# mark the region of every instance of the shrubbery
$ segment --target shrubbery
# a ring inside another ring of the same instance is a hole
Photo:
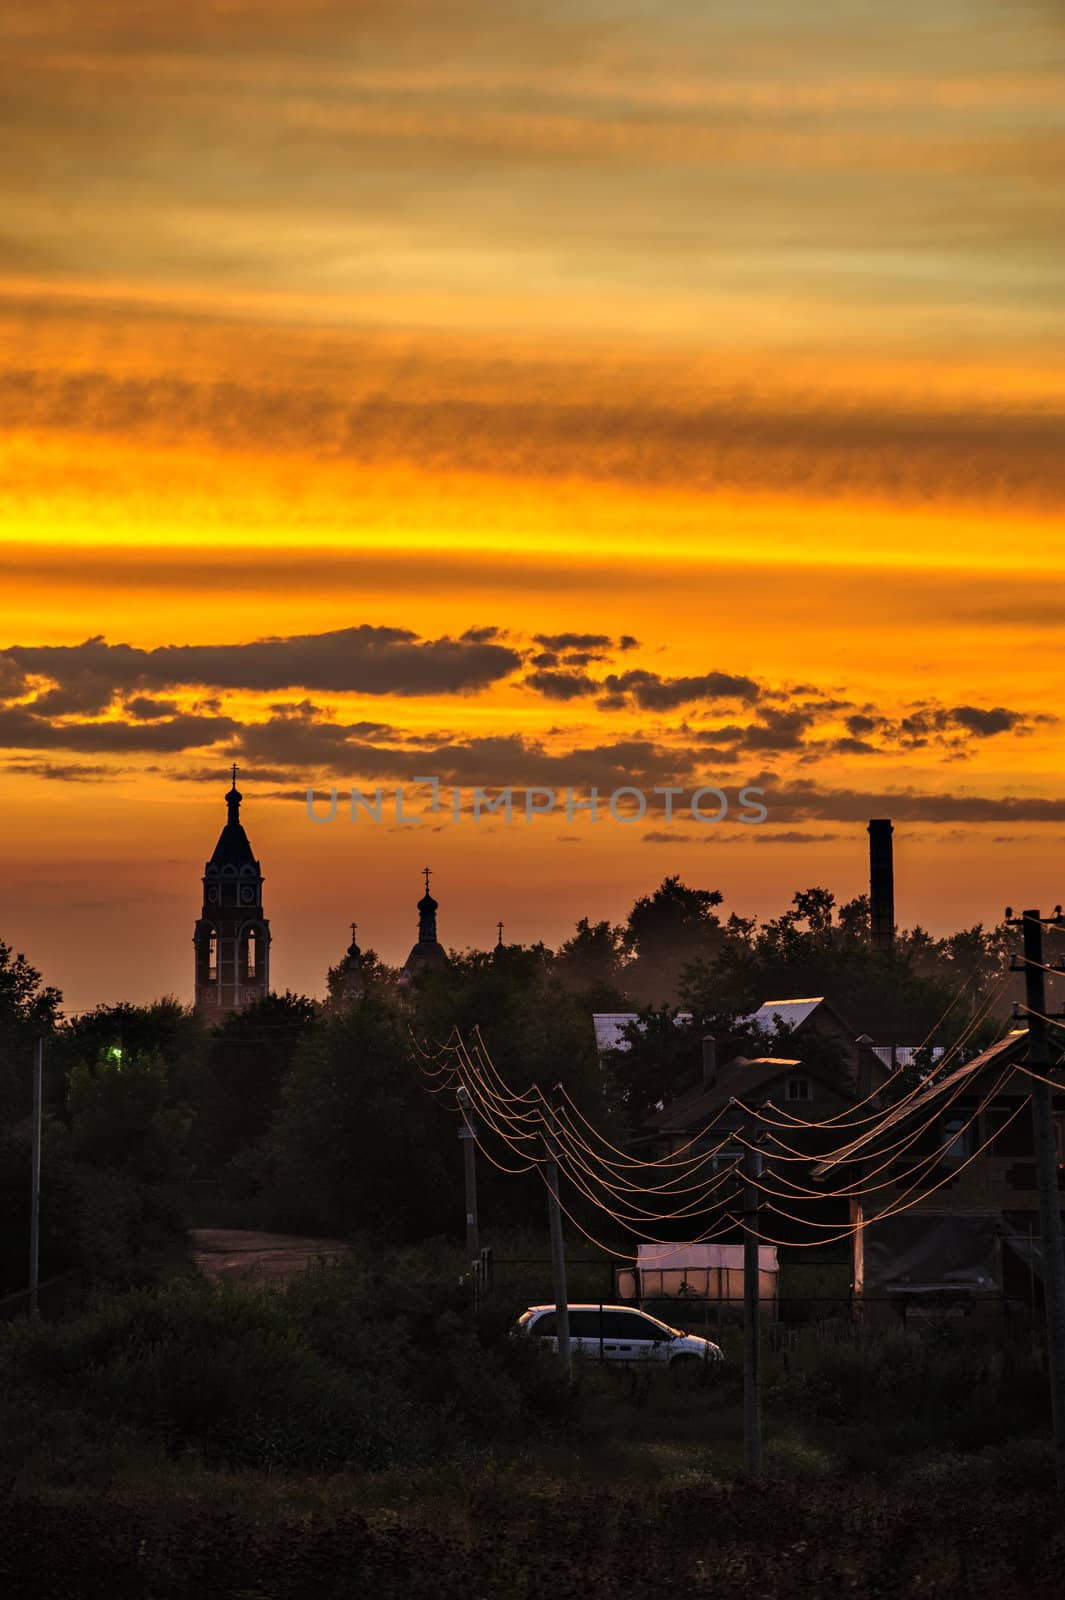
[[[528,1342],[482,1338],[460,1285],[427,1275],[405,1279],[352,1264],[313,1269],[279,1292],[180,1279],[161,1289],[101,1295],[83,1315],[65,1324],[15,1324],[0,1335],[3,1382],[3,1457],[10,1466],[33,1454],[54,1455],[73,1439],[98,1442],[110,1459],[114,1448],[103,1443],[114,1430],[140,1453],[235,1469],[329,1472],[448,1460],[471,1448],[520,1440],[530,1433],[569,1425],[578,1406],[549,1359]]]

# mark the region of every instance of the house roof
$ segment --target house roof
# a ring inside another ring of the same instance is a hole
[[[601,1054],[610,1050],[626,1051],[630,1049],[630,1041],[623,1037],[626,1026],[638,1023],[638,1014],[634,1012],[612,1012],[610,1013],[594,1013],[592,1019],[595,1032],[597,1051]],[[673,1020],[677,1026],[691,1022],[693,1016],[689,1013],[678,1013]]]
[[[977,1079],[991,1068],[1002,1069],[1022,1058],[1027,1053],[1028,1035],[1027,1028],[1013,1031],[967,1063],[924,1085],[912,1099],[888,1112],[876,1125],[851,1142],[831,1158],[817,1164],[813,1169],[813,1176],[822,1176],[837,1166],[875,1151],[877,1141],[887,1132],[923,1112],[930,1106],[934,1107],[953,1089]]]
[[[821,1006],[827,1003],[824,996],[811,998],[774,1000],[766,1001],[753,1014],[740,1020],[741,1026],[756,1026],[768,1033],[776,1032],[780,1024],[793,1028],[800,1026]]]
[[[892,1049],[895,1053],[895,1068],[899,1069],[912,1066],[918,1054],[923,1047],[919,1046],[889,1045],[873,1045],[871,1050],[883,1064],[890,1069],[892,1065]],[[933,1046],[930,1051],[930,1061],[932,1065],[939,1061],[945,1053],[944,1046]]]
[[[696,1123],[708,1122],[734,1099],[746,1100],[797,1069],[802,1068],[802,1075],[824,1081],[818,1073],[805,1068],[797,1059],[764,1057],[751,1060],[740,1057],[720,1070],[715,1083],[709,1086],[699,1085],[678,1096],[670,1105],[652,1115],[647,1125],[658,1131],[674,1131],[687,1129]]]

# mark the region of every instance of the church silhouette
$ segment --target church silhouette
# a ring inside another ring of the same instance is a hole
[[[263,908],[263,875],[239,816],[243,796],[236,786],[237,766],[233,764],[231,788],[226,792],[227,817],[211,857],[204,866],[202,908],[194,930],[194,1003],[196,1011],[209,1018],[244,1009],[270,993],[269,974],[271,932]],[[425,895],[418,901],[418,937],[401,969],[400,982],[408,984],[423,973],[445,969],[450,963],[437,935],[438,902],[429,891],[430,869],[425,867]],[[355,939],[356,924],[351,923],[352,940],[341,965],[339,997],[352,1002],[365,991],[361,951]]]

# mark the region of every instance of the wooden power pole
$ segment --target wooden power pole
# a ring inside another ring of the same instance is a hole
[[[30,1224],[29,1306],[31,1317],[38,1313],[39,1259],[39,1228],[43,1091],[42,1076],[43,1041],[39,1036],[34,1043],[32,1142],[31,1151],[31,1201]]]
[[[461,1087],[458,1092],[458,1098],[464,1119],[458,1130],[459,1139],[463,1142],[465,1200],[466,1248],[467,1264],[471,1266],[479,1285],[481,1249],[480,1245],[476,1163],[476,1130],[468,1091]]]
[[[1031,1103],[1039,1202],[1056,1484],[1059,1495],[1065,1495],[1065,1265],[1052,1090],[1047,1081],[1031,1078]],[[1023,970],[1025,975],[1028,1046],[1026,1065],[1045,1080],[1050,1067],[1042,919],[1038,910],[1025,910],[1020,919],[1007,918],[1015,924],[1020,921],[1023,934]]]
[[[572,1371],[565,1255],[560,1202],[557,1156],[554,1138],[553,1118],[550,1131],[545,1130],[543,1137],[546,1155],[545,1176],[548,1193],[548,1211],[553,1279],[555,1298],[557,1347],[563,1371],[568,1378]]]
[[[760,1150],[746,1145],[744,1151],[744,1197],[743,1282],[744,1304],[743,1420],[744,1424],[744,1472],[750,1479],[760,1481],[763,1472],[762,1447],[759,1252],[758,1224],[761,1194],[756,1184],[762,1174],[762,1156]],[[750,1130],[752,1144],[756,1134]]]

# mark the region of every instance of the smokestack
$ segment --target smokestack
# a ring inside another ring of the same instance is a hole
[[[717,1046],[715,1037],[708,1035],[702,1038],[702,1079],[703,1087],[708,1089],[714,1086],[717,1076]]]
[[[868,824],[870,847],[870,925],[872,944],[877,949],[890,952],[894,939],[894,902],[892,824],[889,819],[873,819]]]

